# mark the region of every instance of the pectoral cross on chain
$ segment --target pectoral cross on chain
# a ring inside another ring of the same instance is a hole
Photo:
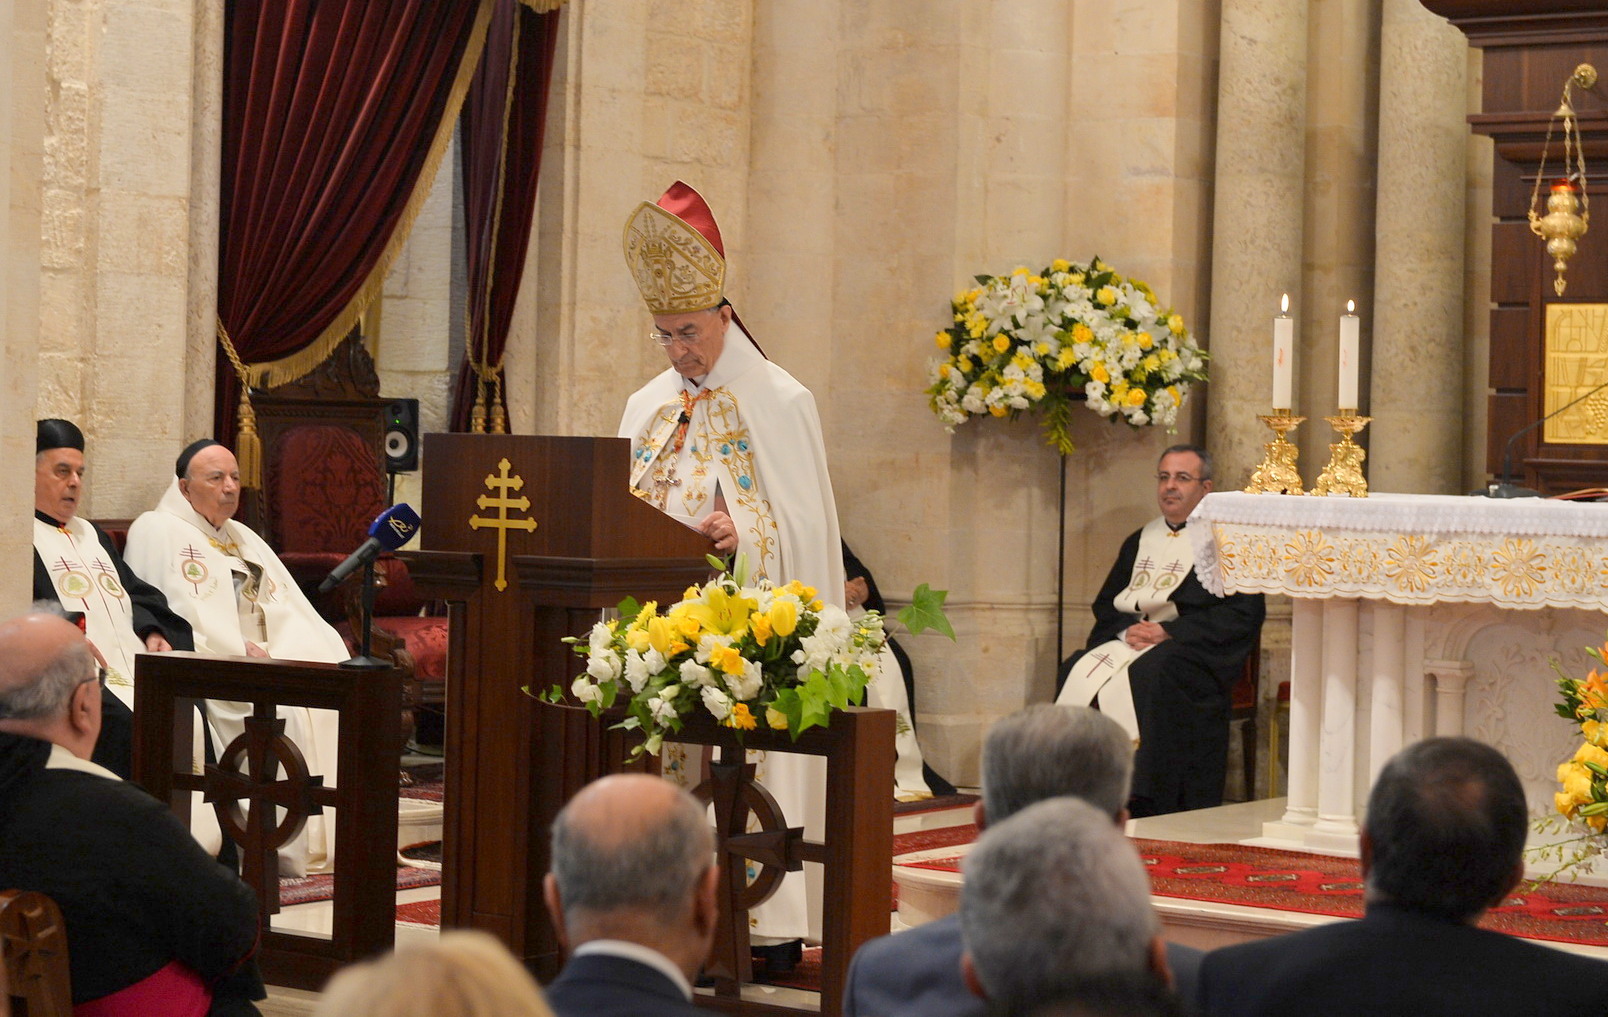
[[[488,518],[473,514],[467,521],[472,529],[497,528],[498,545],[496,589],[500,592],[506,589],[506,541],[508,529],[518,529],[534,533],[538,523],[532,518],[511,519],[508,515],[510,509],[522,512],[529,510],[530,502],[527,496],[510,497],[508,492],[521,490],[525,481],[519,475],[510,475],[511,462],[505,457],[499,461],[499,475],[488,474],[484,483],[488,489],[499,492],[496,496],[484,494],[477,497],[477,504],[481,510],[497,509],[497,516]]]

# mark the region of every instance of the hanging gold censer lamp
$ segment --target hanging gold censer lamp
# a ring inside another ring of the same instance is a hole
[[[1584,155],[1579,137],[1577,119],[1571,100],[1572,88],[1577,84],[1584,89],[1591,89],[1598,80],[1597,70],[1590,64],[1580,64],[1565,82],[1560,105],[1549,121],[1528,215],[1531,231],[1545,240],[1547,253],[1553,257],[1555,293],[1560,296],[1565,292],[1566,282],[1564,275],[1568,259],[1576,252],[1578,239],[1586,233],[1589,225],[1589,203]],[[1546,161],[1555,122],[1561,119],[1563,127],[1563,175],[1551,183],[1546,215],[1538,215],[1537,207],[1542,181],[1546,179]]]

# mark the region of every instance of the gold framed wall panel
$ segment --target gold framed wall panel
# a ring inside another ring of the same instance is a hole
[[[1548,303],[1546,309],[1543,393],[1543,414],[1551,414],[1608,381],[1608,303]],[[1588,445],[1608,445],[1608,387],[1545,422],[1542,440],[1548,444]]]

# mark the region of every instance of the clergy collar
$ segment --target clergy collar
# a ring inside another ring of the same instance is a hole
[[[36,519],[50,526],[57,528],[65,528],[68,521],[61,521],[54,518],[43,512],[36,509],[34,514]]]
[[[1163,518],[1163,522],[1171,532],[1176,533],[1181,531],[1188,525],[1187,520],[1175,525]]]

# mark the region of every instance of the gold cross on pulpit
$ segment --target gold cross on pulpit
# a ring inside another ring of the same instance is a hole
[[[511,462],[505,457],[499,461],[499,474],[486,476],[485,485],[488,489],[500,492],[496,495],[479,495],[477,504],[481,510],[498,509],[498,516],[488,518],[473,514],[467,522],[472,529],[495,527],[498,532],[497,578],[494,585],[499,592],[506,589],[506,539],[508,529],[519,529],[534,533],[538,524],[533,518],[511,519],[507,515],[510,509],[527,511],[531,503],[527,496],[510,497],[508,492],[521,490],[525,481],[518,475],[510,476]]]

